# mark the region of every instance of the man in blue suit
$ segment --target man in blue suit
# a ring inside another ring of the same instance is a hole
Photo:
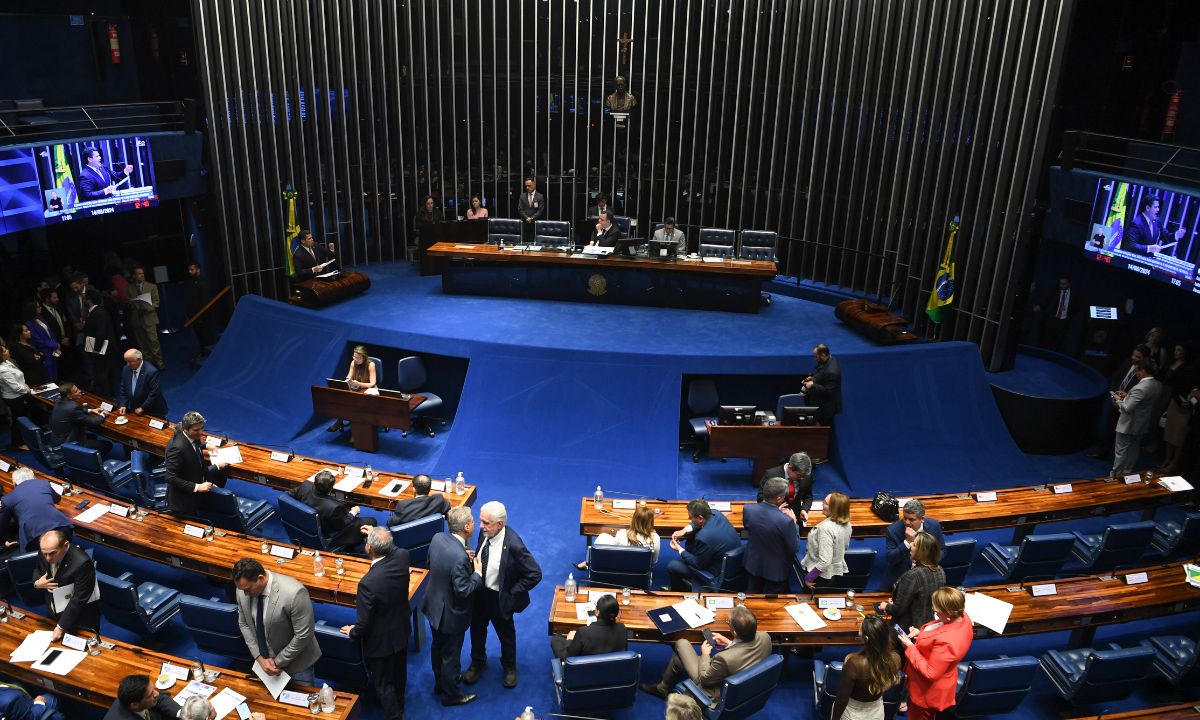
[[[1139,204],[1139,212],[1126,227],[1122,241],[1123,249],[1147,255],[1151,255],[1161,252],[1172,235],[1158,217],[1161,205],[1160,198],[1147,196]],[[1186,229],[1181,226],[1172,236],[1177,243],[1186,233]]]
[[[741,545],[741,537],[721,512],[712,510],[706,500],[696,499],[688,502],[689,525],[671,535],[671,548],[680,554],[680,559],[671,561],[668,566],[672,590],[698,592],[703,578],[701,572],[713,575],[719,573],[723,556]],[[679,541],[688,535],[686,549]]]
[[[26,466],[13,470],[12,477],[15,487],[0,501],[0,537],[7,537],[11,522],[16,519],[19,529],[19,547],[28,552],[38,550],[41,535],[50,530],[61,530],[69,537],[73,528],[71,520],[56,507],[60,497],[47,481],[36,479],[31,469]]]
[[[115,402],[118,414],[124,415],[130,408],[135,415],[147,414],[159,418],[165,418],[168,411],[167,404],[160,387],[159,371],[153,364],[144,360],[141,351],[131,348],[124,355],[125,367],[123,368]]]
[[[102,199],[113,194],[118,183],[131,174],[134,167],[130,164],[125,164],[120,173],[115,173],[103,163],[100,151],[94,147],[89,147],[84,150],[85,166],[80,173],[78,185],[79,195],[82,200],[93,200]]]
[[[50,694],[33,697],[19,685],[4,683],[0,683],[0,716],[6,720],[63,720],[64,715],[57,710],[57,697]]]
[[[780,478],[767,478],[761,485],[763,501],[743,507],[743,524],[748,537],[744,566],[748,578],[747,589],[748,593],[786,593],[789,588],[789,574],[800,545],[799,530],[796,515],[785,503],[787,491],[787,480]]]
[[[463,705],[475,700],[477,695],[473,693],[462,694],[458,684],[461,667],[461,653],[466,631],[470,628],[473,596],[483,583],[481,558],[468,554],[465,544],[475,529],[470,507],[461,506],[451,509],[447,514],[448,532],[435,535],[429,546],[429,573],[427,577],[425,602],[423,609],[430,625],[432,637],[430,647],[433,673],[435,680],[434,694],[440,696],[443,706]]]
[[[542,579],[541,569],[515,530],[507,526],[506,506],[497,501],[489,501],[480,508],[480,534],[475,555],[481,564],[483,584],[475,594],[471,630],[472,649],[471,664],[462,679],[465,683],[472,684],[480,677],[487,665],[486,650],[487,630],[489,622],[495,629],[501,645],[501,664],[504,671],[503,686],[511,689],[517,685],[516,655],[516,631],[513,615],[522,611],[530,604],[529,593]]]
[[[889,587],[901,575],[912,567],[911,546],[918,532],[927,532],[937,540],[940,550],[944,553],[945,541],[939,522],[932,518],[925,517],[926,508],[920,500],[910,499],[903,506],[900,519],[890,524],[885,530],[886,542],[886,560],[888,571],[885,587]]]

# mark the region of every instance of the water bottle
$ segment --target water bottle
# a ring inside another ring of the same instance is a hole
[[[523,712],[520,720],[537,720],[531,706],[527,706]]]
[[[327,683],[323,683],[319,693],[320,707],[322,713],[332,713],[335,709],[335,694]]]
[[[596,488],[594,495],[594,508],[598,510],[603,508],[604,495],[600,485],[599,484]]]
[[[369,482],[374,479],[374,473],[372,469],[371,465],[368,464],[365,469],[364,475],[364,479]]]
[[[461,495],[465,494],[465,479],[462,471],[458,471],[454,484],[455,492],[457,495]]]
[[[325,573],[324,561],[319,552],[315,552],[313,558],[313,568],[314,576],[319,577],[323,577]]]
[[[569,573],[569,574],[564,587],[565,602],[575,602],[577,591],[577,583],[573,577],[573,573]]]

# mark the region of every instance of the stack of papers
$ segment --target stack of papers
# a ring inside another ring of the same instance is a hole
[[[217,690],[214,686],[206,684],[199,680],[192,680],[177,694],[172,698],[181,705],[189,698],[193,696],[201,697],[207,699],[213,695]]]
[[[221,690],[216,696],[211,699],[210,703],[216,713],[216,720],[221,720],[231,712],[239,705],[246,701],[246,697],[227,687]]]
[[[803,631],[811,631],[826,627],[827,623],[825,623],[811,606],[807,602],[786,606],[785,609],[795,622],[800,626]]]
[[[694,599],[689,598],[670,606],[677,611],[681,619],[687,623],[689,628],[695,628],[712,623],[715,619],[715,614],[710,610],[702,606]]]
[[[1185,576],[1186,582],[1194,587],[1200,587],[1200,566],[1192,564],[1184,564]]]
[[[974,623],[988,628],[999,634],[1003,633],[1013,607],[1011,603],[978,592],[965,594],[965,612]]]
[[[19,646],[13,650],[10,656],[11,662],[34,662],[45,655],[52,640],[53,632],[46,630],[38,630],[27,635]]]
[[[238,446],[233,445],[225,447],[217,448],[210,451],[210,458],[214,461],[220,461],[227,465],[238,464],[244,462]]]
[[[334,484],[334,489],[343,492],[351,492],[358,488],[365,479],[360,476],[346,476]]]
[[[1195,489],[1187,480],[1180,476],[1160,477],[1159,483],[1173,492],[1180,492]]]
[[[97,503],[92,505],[75,517],[75,522],[90,523],[108,513],[110,506],[104,503]]]

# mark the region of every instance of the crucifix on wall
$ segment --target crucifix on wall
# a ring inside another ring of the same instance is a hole
[[[618,40],[620,47],[619,66],[628,66],[630,63],[630,46],[633,42],[628,32],[624,32]]]

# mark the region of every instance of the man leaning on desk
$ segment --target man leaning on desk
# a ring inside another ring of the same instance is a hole
[[[65,632],[75,634],[82,630],[98,631],[100,616],[99,596],[97,590],[95,565],[83,550],[73,544],[61,530],[54,529],[43,533],[40,540],[40,551],[34,576],[34,587],[46,592],[47,605],[56,623],[53,633],[52,641],[60,641]]]
[[[311,232],[305,230],[299,245],[293,253],[293,264],[297,279],[304,280],[313,278],[317,275],[332,271],[337,269],[337,259],[335,253],[335,244],[331,242],[319,247],[316,243]]]

